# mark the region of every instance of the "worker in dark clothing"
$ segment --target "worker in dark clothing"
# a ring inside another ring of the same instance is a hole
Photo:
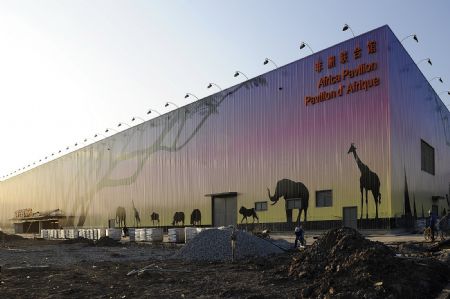
[[[430,210],[429,211],[429,225],[431,229],[431,240],[434,241],[435,239],[435,235],[436,225],[437,219],[435,214]]]
[[[305,246],[304,231],[300,223],[295,229],[295,237],[296,235],[295,242],[295,248],[297,248],[298,244],[299,240],[300,241],[300,245],[301,247]]]
[[[129,229],[125,226],[127,225],[125,225],[122,230],[123,230],[123,236],[125,237],[129,236]]]

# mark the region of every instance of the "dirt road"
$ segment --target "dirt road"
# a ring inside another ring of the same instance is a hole
[[[317,292],[317,277],[291,271],[303,254],[297,251],[266,258],[254,258],[234,263],[209,263],[187,262],[171,258],[179,250],[179,246],[124,244],[116,246],[95,246],[89,243],[80,243],[66,244],[60,241],[22,240],[13,240],[5,241],[0,239],[0,293],[2,298],[191,298],[199,297],[206,298],[308,298]],[[441,279],[447,279],[448,255],[445,251],[431,253],[427,251],[428,245],[414,242],[400,242],[389,247],[404,258],[411,259],[437,273]],[[354,298],[364,294],[364,289],[372,274],[365,272],[365,267],[359,267],[356,277],[341,275],[339,279],[344,279],[347,288],[353,284],[358,293]],[[339,293],[339,283],[334,284],[332,275],[326,270],[331,280],[322,298],[343,298]],[[428,294],[437,295],[446,283],[439,281],[438,285],[428,283],[419,272],[410,283],[424,280],[424,288],[435,288]],[[383,293],[370,294],[390,294],[392,298],[400,298],[391,294],[402,294],[400,290],[387,290]],[[140,275],[130,272],[147,266],[147,270]],[[325,268],[312,270],[311,273],[325,271]],[[379,288],[381,285],[370,285],[369,288]],[[369,298],[384,298],[375,295]]]
[[[224,263],[187,263],[169,258],[178,250],[178,246],[138,245],[132,244],[110,247],[97,247],[85,244],[63,244],[59,241],[24,240],[4,243],[0,249],[1,272],[0,277],[0,293],[3,298],[136,298],[144,297],[161,298],[189,298],[202,296],[206,298],[225,297],[239,297],[246,298],[254,296],[267,297],[285,297],[288,293],[293,297],[298,286],[287,277],[287,266],[291,258],[289,254],[269,259],[246,261],[238,264]],[[130,271],[150,265],[150,270],[142,275],[127,275]],[[285,268],[275,267],[280,264],[285,264]]]

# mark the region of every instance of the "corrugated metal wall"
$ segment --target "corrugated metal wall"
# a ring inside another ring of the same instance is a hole
[[[450,183],[450,128],[448,119],[450,115],[448,110],[439,98],[428,81],[420,71],[416,64],[393,34],[389,29],[389,75],[390,113],[391,130],[392,196],[393,214],[399,216],[405,213],[409,201],[405,196],[405,189],[407,184],[410,209],[414,214],[414,200],[416,205],[416,212],[421,218],[423,208],[425,216],[428,216],[428,211],[434,203],[440,205],[440,215],[445,207],[448,212],[448,204],[444,196],[449,193]],[[421,170],[421,139],[434,147],[436,171],[434,176]],[[432,202],[432,196],[442,196],[442,199]]]
[[[132,128],[0,183],[0,219],[4,226],[13,215],[15,210],[31,208],[35,211],[61,208],[66,214],[76,216],[75,224],[89,226],[107,226],[107,220],[115,218],[117,207],[125,207],[128,225],[133,225],[135,210],[139,213],[142,225],[151,225],[150,214],[154,211],[160,214],[161,225],[170,225],[174,212],[183,211],[188,219],[194,208],[202,212],[202,224],[211,224],[211,199],[204,194],[227,192],[238,192],[238,206],[253,207],[256,201],[269,201],[267,187],[273,195],[278,181],[285,178],[305,184],[309,192],[308,221],[341,220],[343,206],[357,206],[360,213],[360,170],[354,156],[348,153],[351,143],[355,144],[359,161],[379,176],[382,199],[378,217],[386,218],[391,216],[390,144],[388,102],[387,27],[383,27],[280,68],[192,104]],[[377,70],[350,78],[341,78],[341,82],[318,88],[320,78],[357,69],[361,64],[377,63]],[[285,206],[282,197],[276,204],[258,213],[261,222],[286,222]],[[314,105],[305,105],[305,97],[336,89],[343,84],[343,95]],[[347,93],[348,86],[352,83],[378,78],[380,84],[368,90]],[[331,207],[316,207],[316,191],[332,189],[333,203]],[[369,191],[369,218],[375,217],[375,201]],[[376,53],[369,53],[368,43],[376,41]],[[334,55],[336,59],[334,67],[328,69],[328,61]],[[341,55],[347,52],[347,62],[341,63]],[[317,68],[319,60],[324,64],[321,71]],[[354,56],[357,49],[361,49],[361,57]]]

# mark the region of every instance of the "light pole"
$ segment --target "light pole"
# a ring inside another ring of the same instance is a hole
[[[117,127],[121,127],[122,125],[126,125],[130,128],[132,127],[128,124],[124,122],[119,122],[121,123],[118,123]]]
[[[419,42],[416,34],[411,34],[405,37],[401,40],[401,43],[403,43],[403,41],[411,37],[418,43]]]
[[[214,86],[220,90],[221,92],[222,90],[222,88],[217,84],[211,82],[211,83],[208,84],[207,88],[209,89],[213,86]]]
[[[268,58],[265,58],[264,63],[263,61],[263,65],[267,65],[270,61],[275,67],[275,69],[278,68],[278,65],[272,60]]]
[[[183,97],[186,98],[187,98],[191,96],[197,98],[195,99],[199,100],[199,98],[191,93],[185,93],[187,94]]]
[[[355,35],[352,29],[348,24],[344,24],[344,27],[343,25],[342,31],[347,31],[349,29],[351,32],[354,38],[355,36]]]
[[[147,113],[147,115],[152,113],[153,112],[158,113],[156,114],[161,115],[161,113],[156,110],[152,109],[149,109]]]
[[[144,122],[146,121],[144,119],[140,117],[135,116],[134,117],[133,116],[131,120],[133,123],[136,119],[140,119],[143,123]],[[150,109],[149,112],[147,114],[151,113]]]
[[[431,83],[431,81],[435,80],[436,79],[441,83],[443,83],[443,81],[441,77],[434,77],[428,81]]]
[[[118,133],[118,131],[112,128],[106,128],[105,133],[107,133],[111,130],[117,133]]]
[[[425,61],[429,62],[427,63],[432,66],[432,62],[430,58],[425,58],[420,60],[415,64],[418,65],[423,62]]]
[[[248,76],[247,76],[243,73],[241,71],[237,71],[234,73],[234,77],[238,77],[240,74],[244,76],[247,80],[249,80]]]
[[[305,48],[305,46],[309,48],[312,54],[313,53],[314,53],[313,49],[305,42],[301,42],[300,45],[299,49],[300,48],[301,49]]]
[[[106,136],[100,133],[96,133],[94,136],[94,138],[98,138],[96,137],[101,136],[104,138],[106,138]]]
[[[177,108],[178,108],[180,107],[176,104],[172,102],[169,102],[169,101],[165,103],[165,107],[169,107],[167,106],[172,105],[176,107]]]

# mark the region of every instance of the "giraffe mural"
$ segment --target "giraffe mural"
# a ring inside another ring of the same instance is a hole
[[[361,161],[356,152],[356,146],[352,143],[348,151],[348,154],[352,153],[359,169],[361,173],[360,181],[361,203],[361,215],[360,219],[363,219],[363,192],[365,189],[366,215],[366,219],[368,219],[368,191],[370,190],[372,193],[375,201],[376,213],[375,219],[378,219],[378,206],[381,202],[380,183],[379,178],[376,173],[372,172],[367,165],[366,165]]]
[[[139,227],[140,223],[140,216],[138,211],[135,207],[133,199],[132,202],[134,213],[135,223],[135,227]]]

